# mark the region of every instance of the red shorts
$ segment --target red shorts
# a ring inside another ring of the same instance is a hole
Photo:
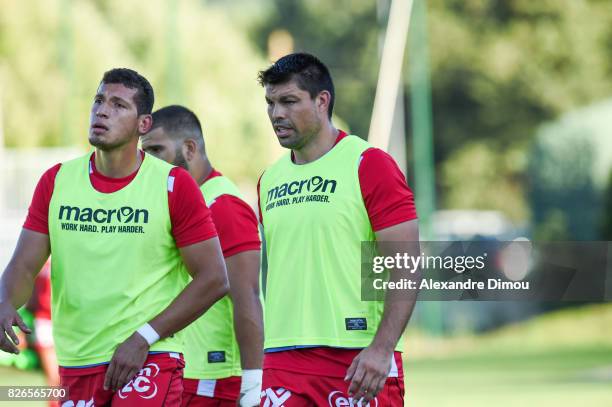
[[[158,354],[149,354],[142,369],[134,379],[117,392],[103,389],[108,364],[82,368],[72,368],[60,367],[60,376],[61,386],[67,386],[69,399],[62,400],[64,406],[73,406],[96,407],[107,406],[180,407],[183,386],[182,381],[184,361],[181,355],[177,353],[162,353]]]
[[[404,407],[404,388],[403,379],[396,377],[387,379],[385,386],[375,399],[366,404],[360,403],[359,400],[354,400],[346,394],[350,383],[341,378],[297,373],[274,369],[264,369],[261,407],[305,407],[309,406],[318,407],[330,406],[335,407],[343,406],[352,407]]]
[[[234,376],[229,378],[207,380],[189,379],[184,379],[183,384],[184,388],[183,393],[182,407],[235,407],[240,394],[241,377]]]

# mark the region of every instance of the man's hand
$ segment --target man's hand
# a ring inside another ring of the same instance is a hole
[[[11,353],[18,354],[19,352],[17,345],[19,345],[19,340],[13,329],[13,326],[18,326],[21,330],[27,334],[31,334],[31,331],[25,324],[12,305],[7,301],[0,303],[0,350]]]
[[[104,389],[106,390],[117,391],[124,387],[131,380],[135,377],[143,366],[148,354],[149,348],[149,343],[138,333],[136,332],[120,345],[116,349],[111,360],[105,376]]]
[[[15,310],[20,307],[26,302],[31,295],[35,277],[49,256],[50,250],[49,235],[31,231],[27,229],[22,229],[16,248],[10,261],[3,273],[0,273],[0,350],[11,353],[19,354],[17,346],[19,341],[12,327],[17,326],[27,334],[32,333]]]
[[[391,368],[391,359],[393,356],[393,349],[389,350],[372,345],[362,350],[354,359],[351,365],[348,369],[345,381],[351,381],[348,391],[349,396],[353,397],[354,400],[359,400],[363,397],[366,404],[375,397],[383,388]]]

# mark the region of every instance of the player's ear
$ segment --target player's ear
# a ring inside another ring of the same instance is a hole
[[[143,114],[138,117],[138,131],[140,135],[141,135],[145,134],[149,132],[152,126],[153,122],[152,116],[149,114]]]
[[[325,90],[322,90],[317,96],[315,101],[317,110],[319,111],[319,113],[327,115],[327,111],[328,111],[331,99],[331,95],[329,91]]]
[[[187,161],[191,161],[196,155],[198,150],[198,147],[196,141],[192,139],[185,139],[183,143],[183,155]]]

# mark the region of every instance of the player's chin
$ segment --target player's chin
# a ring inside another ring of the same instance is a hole
[[[100,136],[91,132],[90,133],[88,139],[89,142],[92,146],[97,147],[102,141]]]
[[[112,143],[109,143],[107,135],[107,133],[99,134],[97,134],[90,132],[88,139],[90,144],[94,147],[95,147],[101,150],[106,150],[112,147]]]
[[[290,135],[292,136],[280,137],[282,136],[277,136],[277,138],[281,146],[285,148],[291,149],[295,149],[299,147],[300,145],[300,140],[295,137],[296,136]]]

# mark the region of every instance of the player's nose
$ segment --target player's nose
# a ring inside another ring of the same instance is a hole
[[[96,117],[104,118],[108,118],[109,117],[108,112],[108,110],[105,104],[103,102],[96,107],[94,109],[94,113]]]
[[[284,119],[286,116],[286,112],[284,108],[278,104],[276,104],[271,110],[270,115],[273,122]]]

